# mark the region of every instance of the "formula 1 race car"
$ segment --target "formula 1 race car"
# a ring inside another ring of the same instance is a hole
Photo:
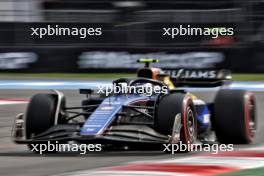
[[[252,142],[256,129],[255,99],[253,93],[242,90],[234,90],[228,89],[224,86],[230,79],[230,75],[227,71],[201,70],[162,70],[158,68],[153,68],[149,66],[150,62],[158,62],[154,59],[142,59],[138,62],[145,63],[145,67],[138,70],[136,78],[121,78],[113,81],[113,86],[115,87],[109,95],[105,96],[106,88],[99,91],[88,89],[80,89],[80,94],[86,94],[87,98],[82,101],[82,106],[71,107],[67,107],[64,95],[55,89],[53,93],[47,94],[37,94],[32,97],[29,103],[26,113],[17,115],[13,126],[12,135],[14,142],[23,144],[46,143],[47,141],[56,142],[65,142],[74,141],[80,143],[99,143],[106,146],[138,146],[141,144],[152,144],[147,146],[166,144],[176,144],[180,142],[186,144],[193,144],[198,142],[206,142],[213,132],[215,137],[214,142],[229,144],[248,144]],[[206,102],[187,92],[185,87],[195,87],[220,87],[213,102]]]

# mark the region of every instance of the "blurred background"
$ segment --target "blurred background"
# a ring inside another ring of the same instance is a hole
[[[180,67],[191,68],[225,68],[240,73],[264,73],[264,0],[258,0],[148,0],[127,1],[107,0],[0,0],[0,72],[51,73],[57,72],[68,73],[132,72],[140,66],[135,61],[141,57],[149,57],[156,58],[161,60],[160,66],[164,68],[176,68]],[[41,39],[30,35],[32,27],[44,27],[49,24],[54,25],[58,24],[62,27],[102,27],[103,35],[99,37],[89,37],[82,39],[75,36],[48,36]],[[234,36],[220,36],[215,39],[209,36],[183,36],[172,39],[163,37],[163,27],[176,27],[181,24],[196,27],[230,27],[234,28]]]

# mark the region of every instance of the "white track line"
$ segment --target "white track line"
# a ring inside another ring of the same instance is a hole
[[[20,104],[24,104],[28,103],[28,100],[24,99],[0,99],[0,105],[7,105]]]

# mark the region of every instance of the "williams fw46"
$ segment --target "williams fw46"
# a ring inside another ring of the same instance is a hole
[[[13,126],[12,135],[14,142],[21,144],[44,144],[48,142],[65,143],[71,141],[88,144],[102,144],[103,146],[120,147],[128,146],[137,147],[163,146],[163,144],[191,144],[211,142],[211,141],[226,144],[248,144],[252,142],[256,129],[256,120],[254,95],[250,92],[242,90],[232,90],[225,88],[224,84],[231,76],[223,72],[203,72],[167,71],[156,68],[149,67],[149,62],[155,62],[155,60],[145,59],[139,60],[146,64],[144,68],[140,68],[137,73],[139,77],[133,78],[121,78],[112,82],[116,85],[123,85],[132,86],[136,89],[143,86],[160,87],[167,86],[168,91],[159,93],[155,90],[151,95],[136,91],[131,93],[114,93],[108,96],[95,94],[95,90],[87,89],[81,89],[79,93],[88,95],[85,99],[80,101],[81,106],[70,107],[66,106],[66,99],[61,92],[54,90],[54,92],[49,94],[37,94],[32,97],[29,103],[25,114],[21,113],[16,118]],[[195,87],[196,85],[210,87],[220,86],[220,87],[213,102],[206,102],[194,95],[186,91],[185,87],[190,86]]]

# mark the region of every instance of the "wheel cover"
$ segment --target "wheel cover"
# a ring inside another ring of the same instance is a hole
[[[256,132],[256,128],[255,117],[255,103],[252,98],[250,98],[249,103],[249,126],[250,136],[253,138]]]
[[[187,123],[186,122],[187,127],[187,131],[189,138],[189,140],[192,144],[196,139],[196,125],[195,116],[193,111],[191,107],[189,106],[187,109],[187,119],[186,117]]]

